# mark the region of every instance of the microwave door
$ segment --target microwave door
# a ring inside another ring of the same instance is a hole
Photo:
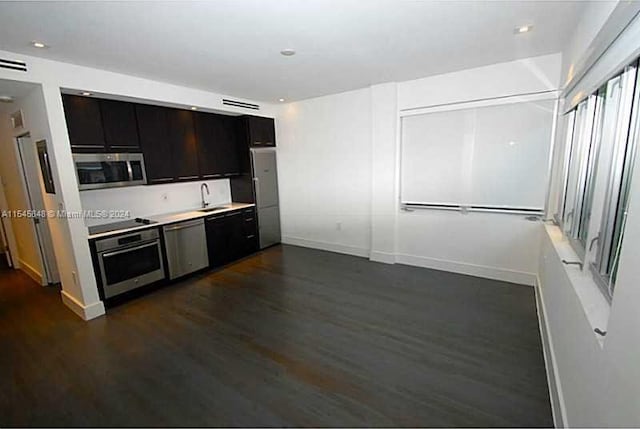
[[[146,176],[144,168],[143,154],[127,153],[125,154],[74,154],[75,167],[79,185],[81,190],[85,190],[111,187],[139,185],[146,183]]]
[[[76,167],[79,183],[82,185],[87,185],[101,183],[106,183],[107,181],[106,175],[103,166],[98,162],[77,162]]]

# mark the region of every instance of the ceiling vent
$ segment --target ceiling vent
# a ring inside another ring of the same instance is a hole
[[[0,68],[2,68],[20,71],[26,72],[27,70],[27,66],[25,62],[21,61],[5,59],[4,58],[0,58]]]
[[[242,108],[254,110],[260,110],[260,106],[256,104],[254,104],[233,100],[227,99],[223,99],[221,104],[225,105]]]

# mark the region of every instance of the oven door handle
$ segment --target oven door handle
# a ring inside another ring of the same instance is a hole
[[[101,256],[102,258],[106,258],[135,250],[143,249],[144,248],[154,246],[158,246],[159,248],[159,241],[154,241],[145,245],[128,247],[128,248],[116,251],[106,253],[102,253]]]

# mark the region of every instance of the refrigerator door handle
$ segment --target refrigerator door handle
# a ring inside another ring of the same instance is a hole
[[[257,207],[261,206],[260,205],[260,182],[258,177],[254,177],[253,179],[255,192],[256,201],[255,202]]]

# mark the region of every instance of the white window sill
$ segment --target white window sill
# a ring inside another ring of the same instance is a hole
[[[567,276],[575,291],[582,306],[585,315],[591,326],[592,331],[602,348],[606,338],[594,332],[596,328],[606,332],[610,313],[610,304],[603,295],[595,281],[586,263],[582,270],[578,265],[563,265]],[[575,261],[580,261],[579,257],[572,247],[558,226],[545,224],[545,229],[553,244],[557,255],[560,260]]]

